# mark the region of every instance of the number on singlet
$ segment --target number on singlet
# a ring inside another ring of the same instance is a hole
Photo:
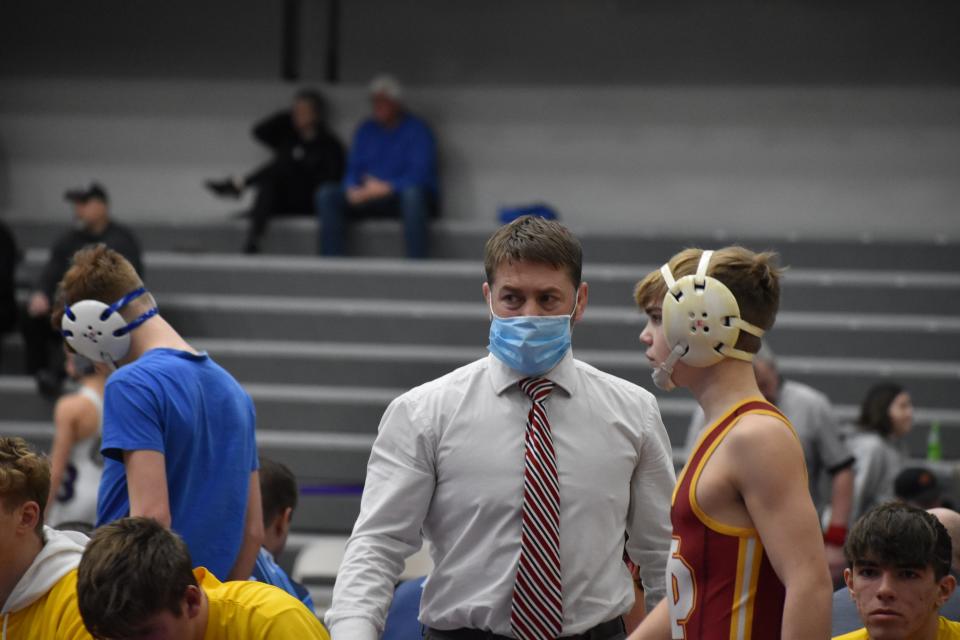
[[[668,594],[668,601],[671,624],[672,640],[685,640],[687,636],[685,626],[693,611],[695,604],[695,580],[692,570],[679,553],[680,539],[674,536],[671,545],[670,554],[667,564],[667,573],[669,577],[672,593]]]
[[[77,469],[73,463],[69,463],[65,469],[61,485],[56,498],[57,502],[66,503],[73,499],[75,492],[75,484],[77,479],[78,473]]]

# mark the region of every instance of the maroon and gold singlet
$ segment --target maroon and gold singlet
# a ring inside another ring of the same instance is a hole
[[[789,421],[773,405],[761,400],[747,400],[731,409],[723,418],[708,427],[697,441],[674,491],[671,513],[673,537],[667,568],[667,592],[673,640],[769,640],[779,638],[786,590],[770,564],[757,531],[752,528],[730,526],[713,519],[700,508],[696,496],[697,485],[703,468],[717,447],[745,414],[758,414],[772,416],[782,421],[792,430]]]

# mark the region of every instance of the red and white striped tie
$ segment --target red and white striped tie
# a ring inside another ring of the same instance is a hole
[[[543,404],[556,385],[545,378],[525,378],[519,382],[520,387],[533,401],[528,417],[525,440],[525,466],[522,514],[521,550],[512,604],[511,625],[514,636],[521,640],[553,640],[561,635],[563,616],[559,543],[559,484],[556,457],[551,430]]]

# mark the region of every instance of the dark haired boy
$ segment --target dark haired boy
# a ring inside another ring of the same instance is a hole
[[[844,574],[848,589],[865,626],[859,630],[838,637],[834,640],[948,640],[960,638],[960,623],[950,621],[939,615],[940,609],[956,589],[957,580],[950,574],[952,555],[951,539],[946,529],[936,517],[920,509],[902,503],[889,503],[875,507],[858,520],[850,532],[844,548],[849,565]]]
[[[261,456],[259,474],[264,524],[264,540],[255,563],[251,579],[276,586],[302,601],[311,611],[315,610],[311,595],[304,586],[292,580],[275,560],[284,550],[291,526],[292,516],[298,501],[298,489],[295,476],[284,464]]]
[[[150,518],[125,518],[97,529],[80,562],[77,576],[77,597],[84,624],[94,637],[115,640],[139,638],[154,640],[329,640],[329,636],[317,618],[298,601],[280,589],[253,581],[221,582],[203,567],[194,569],[186,544],[175,534]]]

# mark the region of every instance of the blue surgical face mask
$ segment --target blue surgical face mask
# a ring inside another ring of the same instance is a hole
[[[528,376],[536,376],[547,372],[559,363],[571,346],[571,327],[573,314],[550,316],[526,316],[504,317],[497,316],[493,311],[491,301],[490,308],[492,317],[490,329],[488,350],[509,367]],[[574,312],[578,303],[575,298]]]

